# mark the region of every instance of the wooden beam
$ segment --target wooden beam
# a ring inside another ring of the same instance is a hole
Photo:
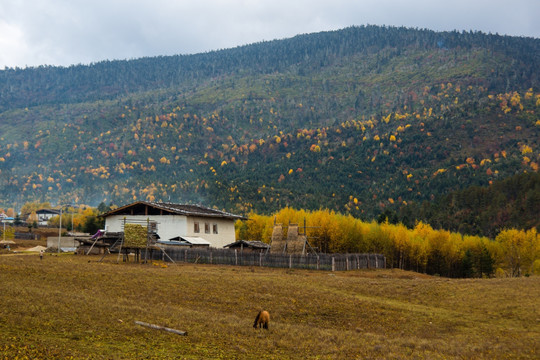
[[[187,336],[187,332],[174,329],[158,325],[147,323],[140,321],[135,321],[136,324],[154,329],[161,330],[173,333],[184,336]]]

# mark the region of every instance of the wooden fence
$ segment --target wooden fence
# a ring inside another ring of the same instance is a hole
[[[167,248],[165,252],[154,249],[149,251],[148,259],[179,262],[206,264],[218,264],[244,266],[252,266],[286,268],[293,268],[336,271],[341,271],[359,269],[380,269],[386,267],[386,260],[383,254],[308,254],[304,255],[282,254],[277,254],[253,252],[244,252],[236,250],[224,249],[175,249]],[[144,250],[141,259],[145,258]]]
[[[14,236],[15,238],[15,239],[34,240],[39,240],[41,239],[41,235],[39,234],[30,233],[26,233],[15,232]]]

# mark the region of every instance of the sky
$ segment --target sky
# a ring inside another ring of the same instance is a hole
[[[340,29],[351,26],[374,25],[401,26],[439,31],[470,30],[496,34],[540,38],[540,0],[331,0],[137,0],[0,0],[0,68],[51,65],[69,66],[75,64],[88,64],[106,60],[129,59],[162,55],[191,54],[234,47],[262,41],[286,38],[301,34]]]

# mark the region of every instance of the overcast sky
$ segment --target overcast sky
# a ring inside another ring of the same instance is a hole
[[[19,66],[87,64],[103,60],[124,59],[161,55],[190,54],[233,47],[260,41],[286,38],[299,34],[339,29],[354,25],[389,25],[438,30],[479,30],[485,32],[540,38],[540,0],[310,0],[67,0],[0,0],[0,69]]]

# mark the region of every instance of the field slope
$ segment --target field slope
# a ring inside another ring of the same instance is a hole
[[[540,281],[538,277],[505,279],[453,280],[391,270],[330,273],[276,269],[209,266],[188,264],[170,265],[117,264],[114,256],[99,263],[96,257],[46,255],[41,262],[38,255],[0,255],[0,359],[25,358],[125,359],[130,358],[166,359],[173,358],[198,359],[362,359],[366,358],[435,359],[470,358],[486,359],[507,358],[535,358],[539,352],[540,316],[537,302],[540,297]],[[268,309],[272,317],[269,331],[252,329],[253,319],[260,308]],[[189,332],[186,337],[138,326],[136,320],[167,326]]]

